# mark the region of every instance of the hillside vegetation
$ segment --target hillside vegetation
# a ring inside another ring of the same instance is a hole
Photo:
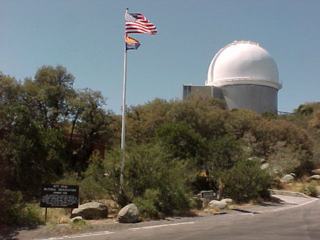
[[[107,110],[106,102],[101,93],[89,89],[79,90],[73,88],[74,76],[62,67],[42,66],[33,77],[20,82],[12,77],[0,73],[0,207],[0,223],[9,224],[21,224],[30,223],[30,218],[37,224],[36,214],[25,203],[38,201],[41,185],[47,183],[80,184],[80,201],[106,198],[113,199],[121,206],[134,201],[146,217],[160,217],[170,214],[181,214],[194,206],[192,196],[202,190],[214,190],[221,197],[230,197],[239,202],[244,202],[254,199],[268,197],[268,189],[282,176],[287,173],[295,173],[300,177],[309,174],[311,169],[320,164],[320,104],[315,103],[302,105],[291,115],[279,116],[269,114],[261,115],[245,110],[226,110],[223,102],[212,99],[196,97],[185,100],[167,100],[156,99],[143,105],[133,106],[127,110],[127,147],[124,177],[124,191],[119,192],[120,165],[120,154],[119,150],[121,122],[120,116]],[[269,163],[269,168],[261,169],[261,163]]]

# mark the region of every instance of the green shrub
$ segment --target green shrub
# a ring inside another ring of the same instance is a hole
[[[196,158],[201,163],[199,160],[206,151],[207,149],[204,143],[204,139],[198,133],[185,123],[168,123],[164,124],[157,129],[157,139],[163,147],[173,158],[184,159],[190,159]]]
[[[318,193],[319,195],[317,188],[317,184],[313,182],[311,182],[311,183],[303,187],[303,193],[304,193],[309,196],[314,197],[318,197]]]
[[[264,170],[260,170],[260,163],[254,161],[246,160],[242,160],[237,162],[235,166],[228,171],[225,172],[222,178],[224,184],[223,195],[231,198],[237,202],[243,202],[261,197],[262,198],[270,196],[268,190],[271,185],[271,178],[269,174]]]
[[[241,141],[237,140],[231,135],[225,135],[215,140],[212,140],[207,143],[209,146],[209,150],[207,154],[207,158],[204,165],[206,171],[208,188],[205,188],[206,184],[199,176],[196,180],[201,180],[204,184],[200,190],[209,189],[214,190],[218,190],[221,186],[220,180],[226,171],[232,168],[237,162],[241,160],[244,155],[241,146]],[[199,182],[197,186],[201,186],[201,182]]]
[[[147,217],[158,218],[159,216],[158,207],[157,205],[159,197],[160,194],[158,190],[151,189],[147,189],[142,197],[136,197],[134,200],[134,202],[137,206],[140,212],[143,217]]]
[[[91,227],[90,224],[88,224],[85,220],[81,219],[71,223],[71,228],[75,230],[82,230],[87,229]]]
[[[80,183],[79,190],[80,188],[80,198],[81,202],[85,202],[95,200],[101,199],[105,197],[106,196],[106,192],[102,185],[91,177],[85,177]]]
[[[82,176],[78,176],[77,174],[70,174],[65,177],[56,183],[75,185],[79,185],[79,197],[81,202],[85,202],[105,198],[107,194],[107,192],[103,185],[103,181],[105,177],[104,174],[104,168],[102,162],[102,160],[94,156],[90,162],[88,169],[84,172]]]
[[[106,191],[103,187],[101,183],[97,182],[92,176],[88,176],[81,178],[74,176],[70,175],[58,181],[57,183],[62,184],[74,185],[78,185],[79,187],[79,195],[80,201],[81,203],[104,198],[106,195]]]
[[[29,226],[33,226],[42,223],[41,216],[41,208],[33,204],[24,204],[23,199],[21,192],[17,192],[9,190],[4,190],[2,197],[3,197],[4,201],[2,201],[1,210],[0,224],[12,225]]]
[[[22,210],[20,214],[19,221],[20,225],[22,225],[35,226],[43,223],[43,219],[41,211],[41,208],[40,208],[38,203],[34,204],[26,204],[24,208]]]
[[[153,217],[159,214],[175,214],[189,209],[190,205],[190,195],[187,186],[188,177],[189,170],[185,162],[171,159],[169,155],[165,153],[162,148],[157,145],[141,145],[128,148],[125,167],[124,176],[123,196],[119,195],[119,165],[120,161],[119,156],[116,152],[111,153],[108,155],[110,159],[106,161],[106,173],[109,177],[105,177],[105,183],[104,185],[109,192],[110,196],[114,196],[119,205],[124,205],[130,202],[134,201],[143,208],[145,216]]]
[[[16,192],[9,190],[5,189],[2,196],[3,200],[3,202],[1,208],[1,215],[0,222],[4,223],[5,224],[12,225],[19,224],[19,218],[24,206],[22,199],[22,195],[21,192]]]

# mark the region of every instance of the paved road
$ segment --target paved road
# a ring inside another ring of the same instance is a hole
[[[145,240],[149,239],[156,240],[168,240],[172,239],[177,240],[211,240],[215,239],[220,240],[307,240],[311,239],[320,240],[320,201],[316,200],[311,203],[298,207],[294,205],[281,210],[277,209],[268,213],[258,214],[225,215],[197,218],[182,219],[177,221],[164,224],[150,226],[140,225],[136,228],[130,228],[112,232],[111,231],[99,232],[92,236],[89,234],[63,238],[51,238],[54,239],[75,239],[79,240],[83,239],[90,240],[122,240],[133,239]]]

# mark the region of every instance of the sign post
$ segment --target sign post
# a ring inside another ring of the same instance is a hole
[[[50,184],[46,184],[48,185],[43,185],[41,191],[41,196],[40,207],[45,208],[45,221],[47,221],[47,208],[78,208],[79,204],[79,186],[75,185]]]
[[[47,221],[47,209],[49,208],[45,208],[45,224]]]

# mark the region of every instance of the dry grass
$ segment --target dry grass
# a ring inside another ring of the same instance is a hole
[[[320,193],[320,181],[307,181],[307,179],[302,179],[301,181],[291,182],[293,183],[282,184],[282,186],[281,186],[283,190],[298,192],[304,193],[308,195],[310,195],[309,191],[307,190],[312,186],[314,186],[318,193],[319,195]]]
[[[290,183],[284,184],[282,184],[283,191],[284,190],[297,192],[301,192],[304,187],[307,183],[306,182],[302,182],[299,181]]]
[[[54,224],[52,225],[59,224],[65,224],[70,223],[70,219],[71,211],[70,209],[50,208],[48,208],[47,211],[47,224]],[[41,208],[41,218],[43,218],[43,222],[45,219],[45,208]]]

